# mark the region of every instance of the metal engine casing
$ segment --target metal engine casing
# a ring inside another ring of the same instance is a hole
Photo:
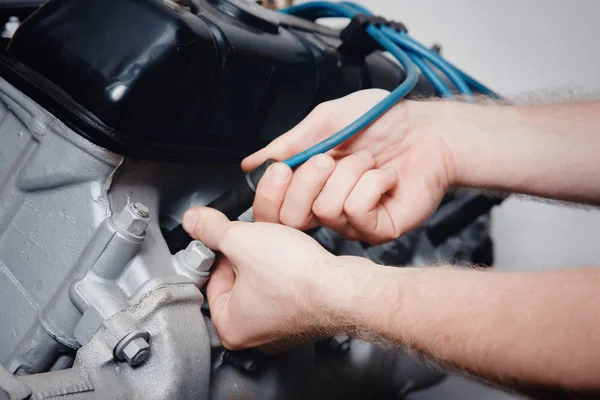
[[[97,254],[85,257],[103,221],[129,203],[138,201],[148,206],[151,214],[159,215],[162,180],[173,174],[153,174],[163,166],[131,161],[98,147],[83,139],[19,92],[2,80],[0,85],[2,113],[0,163],[1,178],[0,205],[0,287],[5,304],[0,309],[0,319],[10,326],[3,327],[0,358],[11,373],[27,375],[56,370],[56,378],[48,379],[39,393],[52,393],[93,390],[97,398],[165,398],[207,398],[209,385],[210,344],[201,309],[203,298],[194,281],[177,272],[156,220],[149,223],[141,246],[129,260],[112,255],[114,264],[123,263],[114,284],[127,302],[90,335],[94,337],[82,348],[76,337],[76,328],[83,315],[74,304],[69,290],[73,282],[85,275],[101,257]],[[113,347],[134,328],[150,333],[152,353],[145,365],[132,369],[126,362],[113,362]],[[117,388],[108,383],[117,376],[121,386]],[[161,385],[150,385],[157,375],[161,377]],[[73,361],[76,349],[78,357],[72,368],[66,369]],[[99,249],[99,255],[108,249]]]
[[[19,377],[15,383],[39,399],[60,395],[72,398],[157,399],[195,399],[210,398],[304,398],[316,396],[327,398],[347,392],[347,396],[372,395],[374,386],[389,394],[439,382],[445,376],[417,364],[405,357],[356,340],[351,350],[339,350],[324,342],[270,357],[243,352],[232,358],[221,346],[210,322],[202,312],[203,296],[192,279],[178,273],[155,218],[149,224],[139,250],[128,260],[113,256],[114,262],[123,264],[115,285],[127,301],[123,309],[102,321],[83,346],[78,342],[76,330],[84,316],[73,302],[72,285],[92,270],[100,257],[85,257],[107,220],[130,203],[140,202],[148,206],[151,215],[162,215],[164,225],[190,205],[204,204],[224,189],[238,167],[215,170],[206,166],[131,160],[102,149],[80,137],[5,81],[0,79],[0,101],[2,123],[0,127],[2,180],[0,218],[0,289],[7,304],[0,307],[0,316],[6,325],[2,329],[0,357],[8,371]],[[150,333],[151,356],[137,368],[115,359],[113,350],[120,340],[135,329]],[[363,381],[345,381],[354,374]],[[369,372],[386,359],[385,367]],[[247,368],[248,361],[258,368]],[[4,377],[9,383],[16,378]]]
[[[4,68],[0,80],[0,294],[0,363],[0,397],[44,399],[61,396],[70,399],[193,399],[258,398],[262,399],[375,398],[402,397],[414,390],[436,384],[445,376],[396,353],[368,343],[344,337],[328,339],[270,357],[252,351],[230,352],[221,347],[200,289],[209,274],[200,267],[182,267],[182,258],[169,252],[162,233],[177,224],[185,208],[206,204],[225,190],[240,171],[235,161],[217,163],[207,153],[207,162],[189,159],[165,161],[142,150],[140,159],[101,146],[80,130],[86,129],[38,98],[15,84],[22,82]],[[355,254],[390,264],[425,264],[431,260],[453,258],[470,260],[487,236],[487,218],[483,218],[439,248],[431,248],[419,230],[390,244],[374,247],[344,240],[324,228],[313,234],[333,254]],[[347,74],[331,93],[321,88],[310,98],[302,97],[302,113],[279,116],[278,124],[292,125],[310,110],[311,104],[368,86],[389,87],[403,77],[397,71],[385,78],[390,66],[379,53],[367,65],[341,57]],[[321,64],[336,63],[331,31],[310,31],[314,26],[296,26],[297,32],[287,35],[308,48],[306,57],[322,45]],[[123,344],[133,337],[141,339],[143,360],[130,364],[132,356],[123,356]],[[369,71],[384,76],[380,83],[351,80]],[[149,216],[134,217],[128,214],[136,203],[148,208]],[[21,46],[17,52],[27,59],[26,47]],[[262,142],[255,137],[247,152]],[[422,83],[420,93],[430,90]]]

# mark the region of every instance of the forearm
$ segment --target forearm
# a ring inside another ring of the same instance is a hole
[[[457,184],[461,186],[495,189],[571,201],[600,204],[600,102],[590,102],[533,106],[473,105],[457,103],[425,102],[416,107],[424,117],[428,114],[438,115],[431,124],[431,128],[444,133],[447,143],[455,157]]]
[[[357,329],[427,354],[437,360],[493,382],[513,387],[530,388],[560,388],[582,393],[600,391],[600,297],[598,291],[600,276],[600,269],[586,269],[525,273],[502,273],[440,268],[419,269],[411,268],[391,268],[374,266],[362,273],[361,283],[354,283],[353,295],[340,305],[353,319]]]

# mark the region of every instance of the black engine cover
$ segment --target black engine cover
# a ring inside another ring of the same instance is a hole
[[[404,79],[403,71],[378,51],[365,59],[339,51],[339,32],[299,19],[264,9],[252,2],[240,0],[198,0],[188,9],[168,0],[52,0],[31,15],[18,30],[0,61],[0,72],[2,76],[49,110],[77,132],[98,145],[128,156],[156,159],[231,161],[238,159],[261,147],[296,124],[318,103],[369,87],[393,89]],[[432,95],[434,90],[422,81],[416,90],[421,95]]]

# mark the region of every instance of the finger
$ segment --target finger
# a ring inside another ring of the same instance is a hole
[[[268,145],[262,149],[246,158],[242,162],[242,170],[249,171],[256,168],[267,159],[284,160],[304,150],[317,143],[321,140],[331,135],[336,131],[335,126],[331,126],[330,119],[331,112],[340,100],[336,100],[319,104],[314,110],[297,125],[289,131],[275,139]]]
[[[404,179],[390,192],[390,196],[384,196],[381,200],[382,204],[393,218],[397,237],[419,226],[438,207],[445,192],[443,188],[432,189],[432,185],[428,184],[424,179]]]
[[[398,179],[397,172],[392,168],[368,170],[359,180],[348,197],[344,205],[344,211],[351,225],[362,234],[363,238],[370,242],[380,239],[395,239],[394,235],[396,231],[393,220],[388,211],[381,202],[383,196],[397,185]]]
[[[256,220],[265,222],[280,223],[279,214],[292,177],[292,169],[283,163],[276,163],[267,169],[266,173],[259,181],[253,206],[253,212]]]
[[[367,171],[374,167],[375,161],[371,153],[363,150],[350,155],[344,158],[338,162],[336,167],[319,195],[313,205],[312,211],[323,224],[341,233],[348,225],[346,217],[344,215],[344,205],[348,196],[362,175]]]
[[[224,234],[233,223],[222,213],[214,209],[206,207],[198,207],[187,210],[183,217],[182,222],[184,230],[194,238],[201,241],[210,248],[216,250],[220,250],[221,239]]]
[[[312,206],[334,169],[335,163],[331,156],[324,154],[320,154],[313,157],[297,169],[294,173],[279,214],[279,218],[283,224],[299,229],[307,229],[315,226],[317,222],[312,213]]]
[[[235,274],[231,262],[224,257],[220,257],[217,263],[211,274],[211,277],[207,285],[207,299],[209,303],[213,319],[219,320],[222,316],[227,304],[232,289],[235,282]]]

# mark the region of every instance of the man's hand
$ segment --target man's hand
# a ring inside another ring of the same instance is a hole
[[[358,258],[333,256],[301,232],[277,224],[232,222],[215,210],[200,208],[186,212],[184,226],[188,233],[227,256],[218,264],[207,287],[214,322],[225,345],[230,348],[257,346],[284,339],[358,331],[413,348],[486,379],[530,392],[541,387],[545,397],[559,398],[560,393],[577,393],[595,398],[600,391],[600,326],[598,322],[600,270],[596,268],[576,268],[568,270],[505,274],[444,268],[395,268],[380,266]],[[600,163],[596,160],[600,142],[600,102],[532,107],[488,106],[445,102],[403,103],[399,104],[355,138],[324,156],[316,157],[293,173],[280,163],[272,166],[260,183],[254,211],[258,219],[305,228],[320,222],[352,237],[378,242],[394,237],[418,224],[433,210],[450,184],[490,188],[600,204]],[[386,93],[367,90],[322,106],[289,133],[243,162],[244,169],[252,169],[267,158],[285,159],[337,131],[374,104]]]
[[[435,210],[447,189],[452,186],[460,186],[500,190],[600,205],[600,165],[597,161],[597,150],[600,146],[600,137],[597,133],[600,125],[600,102],[523,107],[495,105],[477,105],[454,102],[419,102],[403,101],[395,106],[363,131],[326,154],[313,157],[293,173],[288,167],[280,163],[271,166],[259,184],[254,204],[254,213],[257,220],[280,223],[300,229],[321,225],[330,227],[349,239],[358,239],[377,244],[394,239],[419,225]],[[319,106],[297,126],[242,162],[244,170],[252,170],[268,158],[284,160],[332,135],[353,121],[388,94],[382,90],[365,90]]]
[[[498,273],[445,268],[397,268],[381,266],[357,257],[334,257],[302,232],[278,224],[231,222],[217,210],[198,208],[186,212],[183,223],[187,232],[224,255],[213,272],[207,290],[212,318],[223,344],[230,349],[254,347],[275,342],[305,340],[347,332],[360,332],[402,346],[407,346],[435,357],[438,361],[459,367],[475,375],[504,384],[509,382],[520,390],[552,389],[552,398],[559,398],[557,388],[565,388],[577,393],[600,394],[600,325],[595,317],[600,304],[598,293],[600,271],[597,267],[526,273]]]
[[[212,319],[225,346],[231,349],[260,346],[267,343],[290,339],[308,339],[337,332],[343,325],[334,318],[333,306],[338,307],[345,301],[333,301],[339,298],[348,299],[359,292],[348,290],[352,285],[342,285],[343,277],[353,273],[355,269],[375,265],[367,260],[353,257],[334,257],[307,235],[291,228],[275,224],[231,222],[220,212],[207,208],[194,208],[185,213],[182,225],[190,235],[223,254],[212,274],[207,289]],[[331,282],[337,282],[337,288]],[[343,291],[337,295],[336,290]]]
[[[324,224],[352,240],[361,239],[373,244],[389,241],[416,227],[435,210],[447,189],[455,182],[456,176],[453,156],[443,137],[423,124],[416,124],[415,102],[403,102],[393,108],[362,132],[325,155],[317,155],[298,168],[293,174],[289,167],[281,163],[271,166],[259,184],[254,205],[254,214],[257,221],[280,223],[299,229],[305,229]],[[268,158],[283,160],[327,138],[356,119],[388,94],[382,90],[366,90],[320,105],[295,128],[275,140],[265,148],[245,159],[242,164],[243,169],[252,170]]]

